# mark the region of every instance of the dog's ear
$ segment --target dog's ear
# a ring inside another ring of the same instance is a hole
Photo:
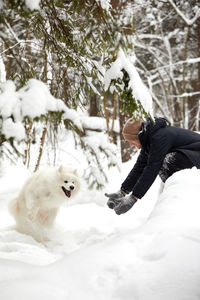
[[[78,176],[77,169],[74,169],[73,172],[74,175]]]
[[[61,175],[61,173],[65,173],[67,169],[68,171],[69,172],[75,175],[76,176],[78,176],[77,169],[74,168],[70,166],[68,167],[67,168],[62,165],[58,168],[58,171]]]
[[[61,173],[63,172],[63,168],[64,168],[62,165],[58,168],[58,172]]]

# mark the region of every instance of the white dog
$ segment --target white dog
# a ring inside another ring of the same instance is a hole
[[[53,224],[60,207],[64,202],[77,193],[80,187],[80,182],[75,170],[62,166],[58,168],[52,167],[46,167],[34,173],[25,183],[18,196],[11,201],[9,205],[9,210],[16,222],[16,229],[20,232],[31,235],[38,241],[42,242],[48,239],[46,235],[47,231]]]

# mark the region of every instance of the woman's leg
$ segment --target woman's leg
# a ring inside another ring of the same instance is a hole
[[[178,171],[185,169],[191,168],[194,166],[193,164],[186,155],[181,152],[172,152],[167,154],[163,162],[163,164],[159,172],[159,175],[162,181],[164,182],[173,174]]]

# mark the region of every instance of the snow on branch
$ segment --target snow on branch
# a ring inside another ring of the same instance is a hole
[[[69,109],[62,100],[54,98],[51,94],[46,84],[36,79],[30,79],[24,87],[18,90],[16,88],[14,82],[10,80],[0,84],[0,134],[1,142],[9,142],[12,146],[18,142],[26,142],[28,137],[27,123],[34,123],[39,122],[37,128],[42,126],[45,133],[47,129],[47,121],[51,121],[51,115],[53,116],[53,120],[58,119],[61,125],[70,125],[71,129],[72,130],[77,133],[81,147],[87,158],[88,168],[85,176],[91,187],[94,186],[101,189],[108,180],[106,173],[102,165],[102,160],[107,159],[107,167],[117,164],[117,149],[116,145],[109,143],[108,135],[106,134],[107,128],[105,119],[100,117],[92,117],[88,116],[87,111]],[[116,120],[114,131],[119,133],[119,125]],[[44,128],[43,123],[45,123]]]
[[[46,115],[50,112],[61,112],[65,113],[65,118],[67,118],[74,122],[77,126],[81,127],[78,116],[74,110],[74,114],[66,106],[63,101],[59,99],[55,99],[51,94],[46,84],[38,80],[34,79],[30,79],[24,87],[17,91],[14,82],[10,80],[0,84],[0,108],[2,135],[3,133],[8,140],[11,136],[19,141],[25,139],[24,120],[27,118],[31,120],[38,119]]]
[[[31,10],[39,10],[40,9],[39,4],[40,4],[40,0],[25,0],[25,3],[27,7]]]
[[[106,91],[109,89],[112,81],[113,80],[123,79],[123,70],[124,70],[128,73],[129,79],[129,84],[128,88],[130,88],[132,92],[132,95],[135,100],[140,102],[146,113],[151,115],[153,118],[152,99],[151,95],[148,89],[141,79],[133,63],[133,58],[135,61],[135,55],[134,57],[130,57],[126,56],[122,49],[121,51],[120,49],[117,59],[113,62],[111,66],[105,73],[104,82]]]
[[[0,125],[1,133],[8,139],[12,137],[19,141],[24,140],[26,136],[24,126],[24,122],[26,118],[33,121],[48,115],[48,113],[55,112],[62,114],[62,119],[65,120],[70,121],[79,131],[84,132],[88,130],[106,132],[106,122],[104,118],[96,117],[90,117],[85,113],[68,108],[62,100],[54,98],[51,94],[46,84],[36,79],[30,79],[25,86],[17,91],[14,82],[10,80],[0,84]],[[118,122],[116,122],[114,130],[115,132],[119,132]]]
[[[149,72],[152,72],[160,70],[167,68],[171,68],[173,66],[184,64],[186,63],[191,64],[199,63],[200,61],[200,57],[196,57],[198,58],[189,58],[186,60],[177,62],[177,63],[170,64],[166,65],[150,70]]]
[[[145,34],[139,34],[137,35],[137,39],[141,40],[144,39],[154,39],[161,40],[164,38],[162,36],[155,34],[143,33]]]
[[[0,56],[0,82],[5,82],[6,80],[6,72],[5,65],[3,61],[1,54]]]
[[[111,6],[110,0],[96,0],[97,4],[99,1],[102,8],[103,9],[107,11],[108,12]]]
[[[168,1],[175,10],[178,15],[180,16],[187,26],[192,26],[196,21],[199,18],[200,14],[200,8],[197,10],[195,15],[192,19],[188,19],[179,9],[175,4],[173,1],[174,0],[168,0]]]
[[[191,97],[197,95],[199,95],[200,93],[200,91],[196,91],[198,92],[184,93],[180,95],[169,95],[170,98],[180,98]]]

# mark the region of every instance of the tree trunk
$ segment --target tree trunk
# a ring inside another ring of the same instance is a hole
[[[97,95],[93,93],[93,94],[90,95],[90,102],[89,115],[92,116],[98,116],[98,104]]]
[[[130,147],[127,141],[125,141],[122,134],[122,130],[125,123],[127,119],[127,118],[123,111],[120,109],[121,103],[120,101],[119,106],[119,113],[120,131],[120,138],[121,154],[121,158],[122,162],[126,162],[130,160],[132,157],[133,151]]]
[[[39,168],[40,163],[43,152],[44,144],[47,131],[47,126],[48,120],[47,118],[45,125],[45,127],[44,127],[42,135],[40,144],[40,148],[38,157],[34,172],[36,172]]]

